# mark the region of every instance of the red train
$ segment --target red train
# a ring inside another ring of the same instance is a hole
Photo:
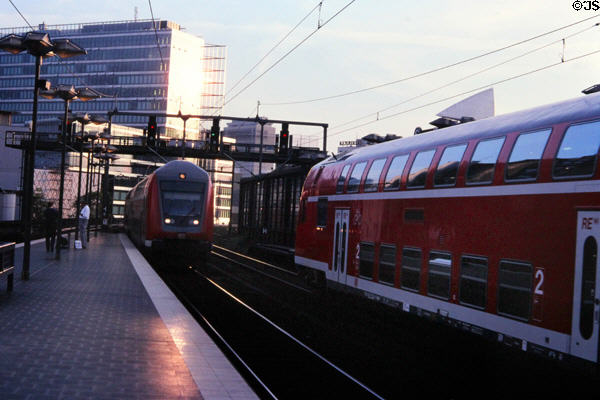
[[[354,150],[336,158],[332,157],[316,165],[307,176],[301,197],[296,244],[296,264],[310,269],[329,285],[340,286],[399,307],[405,311],[435,318],[537,353],[560,359],[599,361],[600,265],[598,259],[598,243],[600,239],[600,171],[598,164],[600,141],[600,94],[592,94],[571,100],[505,115],[457,125],[440,130]]]
[[[211,249],[213,234],[213,187],[208,173],[192,163],[184,161],[171,161],[158,169],[138,183],[127,195],[125,203],[125,227],[129,235],[138,246],[142,246],[180,256],[191,256],[203,259]]]

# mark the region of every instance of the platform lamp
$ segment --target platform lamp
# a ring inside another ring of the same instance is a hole
[[[85,134],[85,126],[90,123],[97,124],[103,124],[107,121],[100,116],[85,114],[76,115],[75,120],[81,124],[81,132],[77,136],[79,143],[79,156],[78,179],[78,188],[76,202],[76,218],[78,218],[80,212],[81,204],[82,163],[83,157],[83,150],[93,149],[93,141],[98,137],[96,132]],[[90,158],[88,156],[88,164],[87,171],[88,171],[86,183],[86,198],[89,198],[87,190],[89,178],[89,162]],[[80,235],[79,228],[79,223],[76,223],[75,240],[78,240]],[[91,146],[86,142],[91,139],[92,144]]]
[[[105,144],[98,147],[94,155],[97,158],[101,160],[98,171],[98,186],[100,185],[100,176],[102,172],[102,165],[104,165],[104,175],[102,187],[102,205],[107,208],[109,203],[107,199],[108,193],[108,173],[110,160],[115,160],[119,158],[117,155],[113,154],[117,149],[116,147],[108,144]],[[97,200],[96,211],[96,221],[98,221],[98,213],[100,206],[100,200],[98,196]],[[110,135],[101,135],[99,139],[110,140]],[[108,210],[103,210],[102,215],[103,218],[108,218]],[[94,235],[97,236],[97,228]],[[98,187],[98,191],[99,193],[100,187]]]
[[[98,164],[98,174],[96,207],[95,214],[96,224],[98,224],[99,218],[99,211],[101,207],[101,204],[106,202],[105,201],[106,192],[103,190],[102,191],[102,203],[100,202],[101,179],[102,175],[102,167],[106,165],[103,163],[108,163],[108,159],[106,156],[106,147],[105,142],[110,143],[111,136],[110,131],[112,120],[112,113],[109,113],[108,128],[105,128],[102,134],[99,135],[99,141],[103,141],[97,145],[94,149],[95,154],[94,156],[100,159],[100,164]],[[97,226],[95,231],[94,236],[98,236],[98,231]],[[103,184],[101,189],[104,189],[104,185]],[[102,214],[104,215],[104,211]]]
[[[83,101],[87,101],[101,97],[101,93],[89,88],[76,89],[73,85],[58,85],[57,87],[46,90],[42,90],[39,94],[43,97],[49,99],[62,99],[64,102],[64,109],[62,129],[61,166],[59,193],[59,204],[57,230],[59,236],[59,240],[57,240],[55,257],[58,261],[60,258],[62,230],[63,226],[64,186],[66,149],[69,120],[73,121],[73,117],[69,118],[69,103],[76,99]]]
[[[49,89],[49,82],[39,79],[43,57],[57,56],[63,58],[87,54],[86,50],[67,39],[51,40],[48,33],[32,31],[22,35],[10,34],[0,38],[0,50],[15,54],[26,52],[35,58],[35,70],[31,132],[31,136],[26,156],[25,167],[23,173],[24,178],[22,208],[21,218],[23,223],[24,246],[22,276],[22,280],[28,280],[30,275],[30,257],[33,191],[36,146],[37,138],[37,126],[38,94],[40,89]]]

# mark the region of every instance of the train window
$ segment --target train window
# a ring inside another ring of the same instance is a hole
[[[600,145],[600,121],[594,121],[596,122],[574,125],[568,128],[561,143],[553,168],[553,175],[555,178],[578,177],[592,176],[594,172]]]
[[[467,144],[447,147],[444,151],[437,167],[434,178],[434,186],[454,186],[456,183],[456,179],[460,162],[466,149]]]
[[[379,282],[393,285],[394,283],[396,264],[396,247],[393,245],[386,245],[382,244],[380,247],[379,268]]]
[[[428,294],[432,296],[441,298],[448,299],[450,294],[450,281],[452,264],[451,255],[447,253],[432,251],[429,257],[428,289]]]
[[[317,226],[320,227],[325,227],[327,223],[328,200],[327,198],[319,198],[317,202]]]
[[[407,183],[407,187],[412,188],[424,187],[426,182],[427,173],[432,160],[436,150],[429,150],[427,151],[423,151],[418,153],[413,162],[410,170]]]
[[[372,191],[377,191],[379,182],[379,178],[380,176],[386,161],[386,159],[379,159],[372,162],[370,167],[366,179],[365,177],[364,190],[365,192]]]
[[[551,131],[551,128],[539,131],[520,134],[515,143],[508,161],[506,172],[506,181],[515,180],[534,180],[537,178],[540,161]]]
[[[348,187],[346,190],[348,193],[357,192],[360,185],[360,181],[367,165],[366,160],[355,165],[350,175],[350,179],[348,179]]]
[[[350,167],[350,164],[344,166],[340,175],[337,182],[336,189],[336,193],[342,193],[344,188],[345,181]]]
[[[412,248],[404,248],[402,254],[401,287],[407,289],[414,291],[419,291],[420,283],[421,261],[421,250]]]
[[[493,179],[496,163],[505,138],[501,137],[495,139],[485,140],[478,143],[470,162],[467,173],[467,183],[472,184],[480,184],[491,183]]]
[[[164,218],[168,217],[174,220],[174,225],[184,225],[189,223],[190,218],[202,216],[203,212],[206,188],[204,183],[199,182],[177,181],[162,181],[160,184],[162,199],[162,211]]]
[[[323,171],[324,167],[322,166],[321,166],[316,173],[312,183],[312,188],[316,187],[319,180]]]
[[[404,169],[409,156],[407,153],[406,155],[396,156],[392,161],[386,175],[385,181],[385,185],[384,190],[396,190],[400,188],[400,186],[402,175]]]
[[[459,300],[461,304],[472,306],[477,308],[484,309],[486,305],[487,277],[488,271],[488,264],[487,259],[479,257],[467,256],[463,256],[461,260],[459,295]]]
[[[424,221],[424,210],[422,209],[408,209],[408,208],[404,210],[404,222],[407,223],[413,222],[414,223],[423,223]]]
[[[530,317],[531,307],[532,277],[532,268],[531,264],[502,260],[500,263],[498,283],[499,284],[498,301],[498,313],[507,316],[527,321]]]
[[[360,260],[359,269],[359,275],[365,278],[372,279],[373,275],[374,255],[374,244],[361,242],[360,245],[360,251],[359,256]]]

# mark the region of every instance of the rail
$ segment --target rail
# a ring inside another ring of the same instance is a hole
[[[14,256],[15,242],[0,242],[0,280],[7,279],[7,291],[10,292],[13,290],[14,278]]]

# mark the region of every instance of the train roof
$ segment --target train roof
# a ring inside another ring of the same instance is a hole
[[[200,181],[205,181],[210,179],[208,174],[205,170],[194,164],[190,162],[181,160],[175,160],[169,162],[163,166],[155,170],[154,173],[157,177],[162,178],[174,178],[178,177],[180,173],[186,174],[187,178],[191,180]]]
[[[498,136],[512,132],[533,130],[551,126],[562,122],[577,121],[595,118],[600,118],[600,92],[568,100],[471,122],[457,125],[409,137],[355,149],[342,155],[336,160],[332,158],[323,161],[316,165],[321,165],[340,162],[351,162],[366,159],[381,158],[393,153],[401,154],[410,152],[416,149],[430,149],[442,145],[453,143],[466,142],[473,139]]]

